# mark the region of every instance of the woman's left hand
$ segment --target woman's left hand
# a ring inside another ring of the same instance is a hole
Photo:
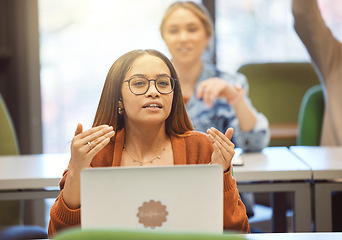
[[[207,130],[208,137],[212,144],[214,149],[213,153],[211,157],[211,164],[221,164],[222,167],[224,172],[227,171],[231,164],[232,159],[235,153],[234,148],[235,146],[231,141],[232,136],[234,131],[233,128],[228,128],[225,134],[222,133],[215,128],[211,128]]]

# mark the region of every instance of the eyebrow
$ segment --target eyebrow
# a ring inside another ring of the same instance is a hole
[[[190,23],[186,23],[185,26],[188,27],[196,27],[200,24],[196,22],[188,22]],[[176,28],[180,26],[180,24],[172,24],[167,27],[168,28]]]
[[[146,75],[142,74],[134,74],[129,78],[136,77],[143,77],[147,78]],[[171,77],[168,75],[170,74],[163,73],[161,74],[157,74],[156,76],[157,78],[163,76]]]

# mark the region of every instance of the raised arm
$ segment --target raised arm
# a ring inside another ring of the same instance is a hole
[[[232,168],[231,162],[233,157],[235,153],[234,148],[234,144],[230,141],[233,135],[233,129],[229,128],[224,134],[214,128],[210,128],[207,132],[209,140],[212,144],[214,150],[211,157],[211,163],[221,164],[224,171],[224,229],[234,230],[242,232],[250,232],[248,218],[246,214],[246,209],[243,203],[240,198],[235,179],[232,176],[231,168]]]
[[[335,65],[340,62],[342,48],[341,44],[336,40],[329,29],[326,25],[322,17],[316,0],[292,0],[292,10],[295,22],[294,23],[294,27],[298,35],[303,42],[311,57],[313,62],[317,68],[321,75],[321,79],[325,81],[331,73],[333,69],[340,66]]]
[[[113,128],[106,125],[95,127],[83,132],[82,125],[79,124],[75,132],[75,136],[71,144],[71,157],[68,169],[64,172],[63,177],[60,183],[61,194],[57,198],[50,211],[49,236],[54,235],[58,230],[75,225],[80,224],[80,174],[83,169],[89,167],[94,156],[98,153],[110,142],[110,138],[114,136]]]

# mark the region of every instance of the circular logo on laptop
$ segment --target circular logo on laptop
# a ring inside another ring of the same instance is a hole
[[[149,202],[143,202],[142,206],[138,208],[138,211],[137,216],[139,220],[139,223],[143,224],[145,228],[149,227],[153,229],[156,227],[161,227],[163,223],[167,221],[166,215],[167,217],[168,213],[166,210],[166,206],[164,205],[159,201],[150,200]]]

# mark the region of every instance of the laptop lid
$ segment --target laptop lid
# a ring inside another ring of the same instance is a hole
[[[223,229],[223,173],[220,165],[179,165],[175,166],[141,167],[121,167],[91,168],[83,170],[81,174],[81,221],[83,229],[96,228],[135,229],[177,231],[188,231],[222,233]]]

